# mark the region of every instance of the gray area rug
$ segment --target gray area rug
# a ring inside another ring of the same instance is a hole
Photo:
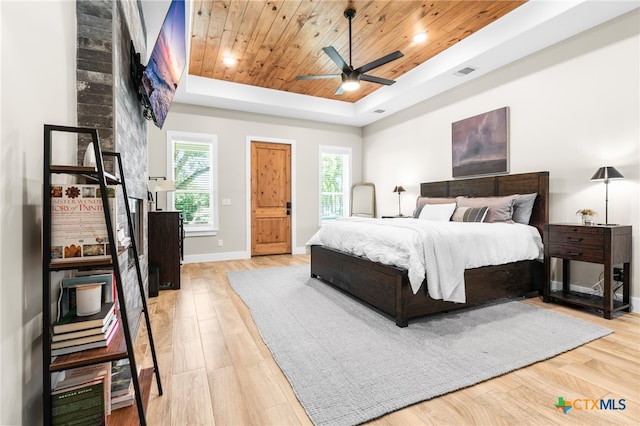
[[[349,425],[362,423],[415,403],[457,390],[551,357],[611,333],[608,329],[517,301],[512,301],[410,321],[409,327],[401,329],[390,319],[326,284],[310,277],[310,265],[228,272],[228,277],[232,287],[247,305],[264,340],[310,418],[316,425]]]

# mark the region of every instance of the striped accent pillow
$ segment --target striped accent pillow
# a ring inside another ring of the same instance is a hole
[[[451,219],[452,221],[461,222],[482,222],[485,220],[488,210],[488,206],[482,207],[457,207]]]
[[[462,196],[456,197],[457,206],[462,207],[481,207],[488,206],[488,211],[484,221],[489,223],[496,222],[500,222],[513,223],[512,214],[513,216],[513,206],[517,195],[512,195],[508,196],[476,197],[466,197]]]

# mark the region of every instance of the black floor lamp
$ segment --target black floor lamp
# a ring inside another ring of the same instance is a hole
[[[622,179],[623,175],[617,170],[611,166],[605,166],[599,168],[590,180],[603,180],[605,184],[605,225],[609,225],[608,218],[608,185],[610,179]]]

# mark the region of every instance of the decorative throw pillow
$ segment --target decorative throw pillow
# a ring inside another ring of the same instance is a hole
[[[423,219],[437,221],[449,221],[456,207],[456,203],[452,203],[448,204],[426,204],[422,206],[421,211],[418,218]]]
[[[448,204],[457,202],[455,198],[435,197],[426,197],[418,196],[416,202],[416,208],[414,212],[414,218],[418,218],[424,205],[443,204]]]
[[[513,223],[512,214],[513,216],[513,205],[517,195],[510,195],[512,196],[496,197],[474,197],[470,198],[461,196],[456,198],[457,206],[460,207],[480,207],[487,206],[488,210],[485,222],[489,223],[498,222],[502,222]]]
[[[533,193],[531,194],[518,194],[514,202],[513,221],[517,223],[529,224],[532,213],[533,207],[538,193]]]
[[[484,221],[488,211],[488,207],[484,206],[485,207],[457,207],[453,215],[451,220],[457,222],[482,222]]]

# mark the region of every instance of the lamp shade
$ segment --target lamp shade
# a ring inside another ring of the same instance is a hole
[[[605,166],[599,168],[592,177],[591,180],[598,180],[619,179],[624,177],[618,170],[611,166]]]
[[[404,186],[398,185],[400,186],[395,186],[394,190],[393,191],[393,192],[398,193],[407,191],[402,187]]]
[[[175,191],[175,182],[172,180],[158,180],[155,189],[156,192],[162,192]]]

